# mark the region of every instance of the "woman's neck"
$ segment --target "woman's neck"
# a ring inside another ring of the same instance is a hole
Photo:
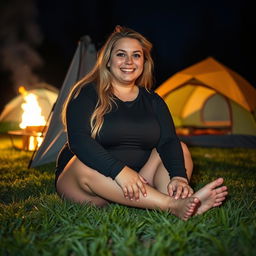
[[[132,85],[123,86],[121,85],[113,85],[113,92],[115,96],[124,101],[129,101],[135,99],[138,95],[139,87],[134,84]]]

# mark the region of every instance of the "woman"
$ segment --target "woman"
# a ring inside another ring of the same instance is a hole
[[[223,182],[222,178],[213,181],[194,194],[189,184],[192,173],[193,163],[187,147],[178,140],[170,113],[164,101],[150,89],[152,85],[153,62],[150,53],[152,46],[150,42],[140,34],[130,29],[117,26],[115,30],[109,37],[99,53],[96,64],[92,71],[77,83],[67,99],[63,112],[63,120],[67,129],[68,141],[60,153],[57,161],[56,178],[56,188],[59,195],[74,202],[85,203],[91,203],[101,207],[110,201],[134,207],[166,210],[184,220],[189,219],[192,215],[201,214],[211,208],[222,204],[227,194],[227,187],[221,186]]]

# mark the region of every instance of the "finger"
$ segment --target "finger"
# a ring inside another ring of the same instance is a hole
[[[177,193],[176,191],[175,199],[179,199],[182,193],[183,189],[181,185],[180,184],[177,188]]]
[[[194,193],[193,189],[190,187],[189,188],[189,192],[188,197],[191,197]]]
[[[139,201],[139,189],[137,185],[134,185],[133,188],[135,199],[137,201]]]
[[[174,190],[172,185],[170,183],[168,186],[168,190],[169,196],[173,196],[174,194]]]
[[[140,180],[144,183],[147,184],[148,182],[143,176],[139,175]]]
[[[124,195],[124,197],[128,199],[128,191],[126,187],[124,187],[122,188]]]
[[[182,196],[181,194],[182,198],[187,198],[189,193],[188,187],[184,186],[186,187],[183,187]]]
[[[144,196],[145,198],[147,195],[146,188],[144,184],[140,182],[138,182],[137,185]]]
[[[130,186],[128,187],[129,199],[132,200],[133,200],[134,194],[133,188]]]

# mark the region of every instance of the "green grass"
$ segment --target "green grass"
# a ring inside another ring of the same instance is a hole
[[[80,255],[145,255],[149,256],[164,255],[256,255],[256,200],[256,161],[255,150],[191,148],[192,155],[195,163],[195,168],[191,186],[196,190],[220,175],[225,178],[225,183],[229,188],[229,195],[223,206],[211,210],[200,216],[193,217],[189,221],[184,222],[165,212],[154,211],[131,208],[114,204],[102,209],[87,205],[81,205],[61,200],[54,192],[54,164],[50,164],[43,167],[32,169],[26,168],[32,153],[19,151],[12,149],[8,138],[0,138],[0,255],[67,255],[71,256]]]

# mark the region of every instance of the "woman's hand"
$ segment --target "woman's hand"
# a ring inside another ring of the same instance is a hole
[[[168,192],[170,196],[174,196],[175,199],[190,197],[194,193],[192,188],[189,185],[187,179],[186,179],[182,177],[173,177],[169,183],[168,186]]]
[[[116,176],[115,180],[116,182],[122,189],[125,197],[130,199],[130,201],[134,199],[138,201],[140,192],[146,197],[146,195],[147,197],[145,184],[148,182],[141,176],[139,174],[128,167],[124,167],[122,171]]]

